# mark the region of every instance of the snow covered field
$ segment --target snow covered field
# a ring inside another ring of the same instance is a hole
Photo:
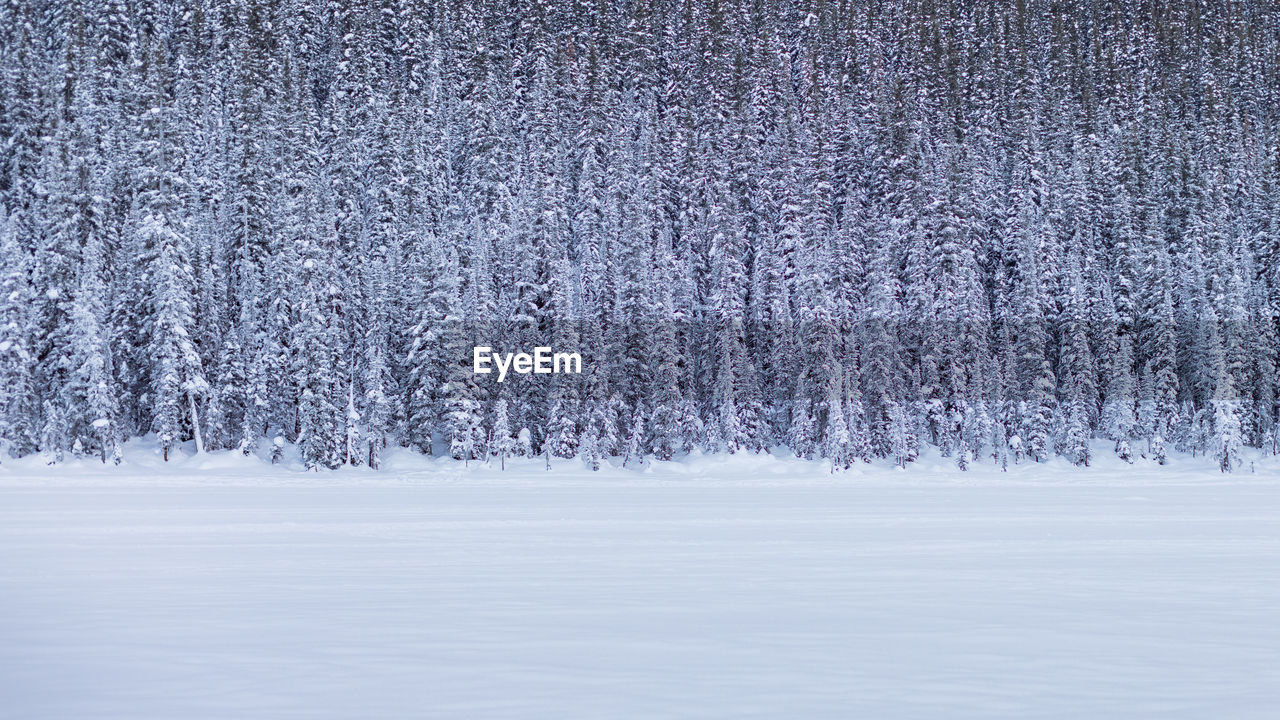
[[[45,470],[35,463],[0,468],[0,717],[9,718],[688,718],[1147,717],[1172,718],[1272,718],[1280,702],[1280,487],[1273,469],[1226,478],[1188,459],[1185,467],[1070,470],[1057,463],[998,475],[987,469],[961,476],[926,464],[906,473],[877,468],[830,477],[816,465],[756,458],[706,460],[633,472],[468,471],[398,455],[396,472],[293,473],[216,456],[180,462],[166,475],[146,456],[118,469]]]

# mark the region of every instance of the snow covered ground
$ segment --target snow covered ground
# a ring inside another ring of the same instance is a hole
[[[136,446],[121,469],[74,463],[50,469],[30,460],[0,466],[0,718],[462,718],[1273,718],[1280,703],[1280,476],[1274,463],[1226,478],[1190,457],[1163,469],[1108,461],[1081,472],[1056,463],[999,474],[986,467],[961,476],[939,461],[904,472],[877,467],[831,476],[820,465],[757,457],[714,458],[595,475],[566,466],[551,474],[530,463],[502,473],[396,454],[390,471],[306,474],[228,455],[182,458],[167,467]]]

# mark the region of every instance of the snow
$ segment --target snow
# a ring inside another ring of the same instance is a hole
[[[1280,474],[1269,459],[1250,474],[1220,475],[1205,458],[1174,457],[1171,466],[1124,465],[1096,447],[1097,467],[1081,470],[1057,461],[1000,474],[987,465],[962,475],[934,456],[903,472],[879,466],[831,476],[821,464],[762,456],[707,457],[593,474],[568,461],[545,473],[542,460],[508,460],[508,473],[391,451],[384,472],[348,470],[316,475],[224,452],[191,457],[189,446],[167,467],[148,444],[131,442],[119,468],[79,459],[51,469],[30,459],[0,466],[0,718],[577,718],[1272,717],[1280,697]]]

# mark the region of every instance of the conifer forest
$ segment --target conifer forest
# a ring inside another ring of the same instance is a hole
[[[392,445],[467,461],[514,456],[580,458],[590,467],[710,453],[775,453],[827,459],[837,469],[868,461],[907,466],[925,450],[951,458],[958,467],[1066,460],[1086,466],[1101,452],[1162,462],[1174,452],[1207,456],[1223,471],[1238,470],[1249,447],[1276,453],[1280,350],[1280,6],[1261,0],[258,0],[4,0],[0,7],[0,461],[23,456],[119,460],[123,441],[147,436],[162,452],[228,450],[268,457],[295,451],[307,467],[379,466]],[[473,372],[474,346],[515,353],[539,346],[582,354],[582,374],[498,376]]]

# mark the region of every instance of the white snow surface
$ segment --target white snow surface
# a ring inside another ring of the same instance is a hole
[[[32,458],[0,465],[0,719],[391,718],[1275,718],[1280,696],[1280,466],[1270,459],[1227,477],[1201,459],[1176,458],[1170,466],[1124,465],[1100,448],[1096,467],[1080,470],[1061,463],[957,473],[945,459],[928,458],[905,472],[877,466],[831,475],[822,464],[762,456],[709,457],[592,473],[567,460],[548,474],[540,461],[511,461],[506,472],[391,452],[387,469],[308,473],[226,453],[179,456],[166,465],[146,443],[131,443],[120,468],[80,459],[51,468]]]

